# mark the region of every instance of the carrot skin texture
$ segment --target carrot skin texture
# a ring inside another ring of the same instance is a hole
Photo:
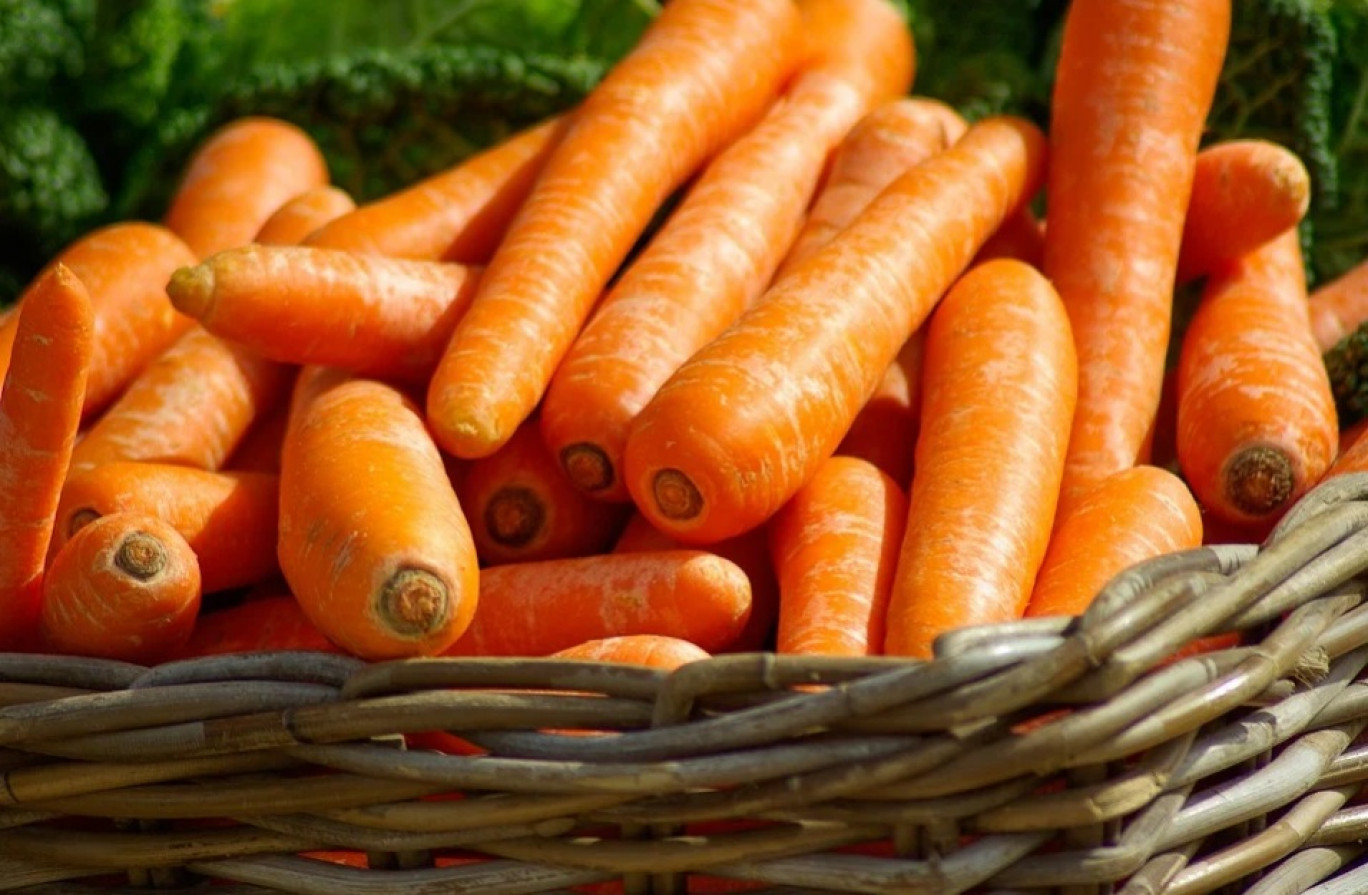
[[[671,671],[687,663],[710,658],[709,653],[691,642],[677,638],[658,635],[624,635],[586,641],[582,643],[553,653],[552,658],[582,659],[588,661],[635,665]]]
[[[874,393],[865,403],[836,449],[836,455],[861,458],[871,463],[888,475],[903,489],[909,485],[913,471],[915,448],[920,422],[921,388],[921,366],[924,349],[924,328],[919,328],[904,344],[894,361],[886,370]]]
[[[37,647],[42,580],[58,502],[77,434],[94,344],[94,322],[91,301],[83,283],[64,265],[58,262],[36,279],[19,310],[11,365],[0,389],[0,547],[0,649],[21,649]]]
[[[1044,239],[1044,226],[1029,207],[1024,207],[1004,221],[997,231],[987,240],[975,257],[974,264],[998,258],[1011,258],[1039,267],[1043,262]]]
[[[189,638],[173,657],[179,659],[210,655],[285,650],[300,650],[342,653],[306,616],[292,594],[284,593],[250,599],[240,604],[201,613]]]
[[[228,471],[278,473],[280,468],[280,459],[288,422],[288,401],[282,401],[266,414],[259,414],[221,468]],[[286,390],[287,394],[293,389],[294,376],[291,376]]]
[[[254,237],[254,241],[262,244],[277,245],[296,245],[301,243],[314,232],[341,216],[350,213],[356,206],[352,198],[346,191],[331,185],[320,185],[306,190],[288,200],[268,217]]]
[[[1045,141],[1039,130],[1024,120],[999,116],[976,123],[953,147],[911,169],[892,184],[829,244],[776,283],[734,325],[682,365],[632,424],[625,455],[627,484],[637,505],[655,526],[690,544],[714,543],[754,527],[773,515],[833,452],[896,355],[986,239],[1044,181]]]
[[[1051,105],[1049,203],[1042,268],[1066,304],[1078,349],[1079,397],[1065,478],[1064,506],[1093,481],[1137,463],[1160,397],[1178,255],[1200,139],[1224,57],[1229,32],[1230,0],[1079,0],[1069,6]]]
[[[600,294],[662,202],[707,159],[757,120],[800,58],[799,15],[791,0],[676,0],[664,8],[635,46],[588,95],[549,159],[490,262],[470,310],[458,324],[432,378],[427,399],[427,416],[439,444],[449,453],[468,459],[493,453],[531,413]]]
[[[1368,259],[1334,279],[1319,286],[1312,291],[1308,299],[1311,324],[1317,342],[1322,352],[1326,352],[1368,318]]]
[[[930,321],[924,363],[924,394],[921,427],[908,503],[907,521],[887,611],[885,653],[929,659],[939,634],[964,625],[1006,621],[1022,616],[1048,544],[1056,510],[1077,389],[1077,362],[1066,313],[1050,282],[1029,265],[1001,258],[973,268],[951,289]]]
[[[1203,529],[1200,507],[1185,483],[1171,472],[1143,463],[1102,480],[1079,501],[1075,509],[1054,532],[1034,586],[1025,616],[1080,615],[1111,578],[1138,562],[1160,555],[1202,545]]]

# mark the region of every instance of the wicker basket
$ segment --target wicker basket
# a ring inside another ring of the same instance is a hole
[[[1368,893],[1368,807],[1354,804],[1368,770],[1368,677],[1360,681],[1368,656],[1368,475],[1337,478],[1303,498],[1264,545],[1205,548],[1148,561],[1113,580],[1084,616],[964,630],[943,638],[935,661],[818,659],[757,654],[721,656],[671,672],[549,660],[418,660],[369,664],[333,654],[281,653],[210,658],[148,668],[72,658],[0,655],[0,890],[25,892],[404,893],[684,892],[737,890],[882,893],[1039,892],[1193,895],[1214,891]],[[437,730],[464,738],[466,753],[417,747],[402,735]],[[1245,643],[1172,658],[1195,639],[1239,629]]]

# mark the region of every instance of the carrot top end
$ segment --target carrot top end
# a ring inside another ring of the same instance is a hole
[[[484,516],[485,525],[494,541],[503,546],[512,547],[526,546],[542,531],[546,523],[547,512],[545,504],[532,489],[517,485],[509,485],[497,490],[491,497],[485,507]]]
[[[214,273],[212,267],[206,263],[193,266],[180,268],[174,271],[166,287],[167,294],[173,306],[182,313],[196,319],[203,319],[209,314],[214,298]]]
[[[700,490],[687,475],[678,469],[668,468],[657,471],[652,481],[652,492],[654,501],[660,513],[670,520],[685,521],[696,518],[702,513],[704,501]]]
[[[1286,452],[1274,446],[1259,444],[1240,450],[1227,462],[1223,477],[1227,494],[1233,506],[1250,517],[1263,517],[1284,506],[1293,495],[1296,477],[1292,462]]]
[[[396,634],[407,637],[419,637],[437,631],[450,616],[450,596],[448,587],[439,577],[423,569],[403,568],[389,578],[379,596],[377,607],[379,618]]]
[[[115,553],[113,561],[115,567],[136,580],[146,582],[157,576],[166,568],[168,557],[165,545],[155,536],[145,531],[135,531],[126,536],[120,543]]]
[[[589,493],[605,490],[613,485],[616,479],[616,475],[612,461],[603,449],[592,443],[583,442],[567,446],[560,453],[561,465],[570,481],[581,491]]]

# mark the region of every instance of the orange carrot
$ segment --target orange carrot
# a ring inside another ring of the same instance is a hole
[[[293,245],[303,242],[308,236],[329,223],[350,212],[356,207],[354,201],[346,191],[332,185],[321,185],[307,189],[284,203],[268,217],[255,235],[255,241],[262,244]]]
[[[863,458],[887,474],[902,488],[906,488],[912,476],[915,447],[919,426],[921,395],[921,367],[924,343],[924,328],[918,328],[900,350],[893,363],[889,365],[875,391],[862,407],[836,450],[837,455]]]
[[[973,268],[949,292],[930,321],[925,354],[922,422],[908,503],[907,522],[887,611],[885,653],[930,658],[937,635],[961,626],[1010,620],[1022,616],[1051,536],[1076,396],[1077,365],[1066,312],[1051,284],[1034,268],[1016,260],[998,259]]]
[[[334,644],[310,621],[291,594],[281,593],[247,600],[239,604],[201,613],[188,640],[175,654],[175,659],[235,653],[289,650],[318,651],[340,653],[341,649]]]
[[[803,6],[812,52],[789,89],[758,125],[730,145],[709,166],[651,242],[606,295],[552,378],[541,408],[542,434],[578,488],[607,500],[630,500],[622,478],[622,453],[633,418],[680,365],[732,323],[767,286],[797,232],[829,155],[864,114],[877,104],[906,91],[912,77],[913,53],[910,35],[886,0],[810,0]]]
[[[1309,207],[1311,188],[1309,172],[1296,154],[1281,145],[1262,139],[1220,141],[1201,150],[1197,155],[1178,259],[1177,282],[1186,282],[1209,273],[1251,251],[1299,224]]]
[[[610,547],[625,521],[629,507],[596,501],[580,492],[565,478],[556,459],[543,444],[535,416],[522,425],[505,445],[490,456],[467,462],[456,490],[468,518],[481,562],[487,564],[570,557],[602,552]]]
[[[469,629],[444,655],[509,655],[544,656],[589,640],[632,634],[657,634],[688,640],[708,652],[725,650],[744,627],[750,604],[749,586],[744,572],[731,561],[703,551],[682,550],[592,556],[495,566],[480,571],[480,603]]]
[[[687,663],[710,658],[709,653],[691,642],[674,637],[644,634],[640,635],[627,635],[590,640],[553,653],[553,658],[576,659],[598,662],[636,665],[667,670],[673,670]]]
[[[64,264],[57,263],[37,278],[20,306],[10,369],[0,390],[0,512],[0,649],[28,649],[36,646],[42,578],[56,510],[78,428],[94,341],[93,310],[85,286]]]
[[[1158,406],[1168,342],[1178,254],[1201,134],[1223,61],[1229,28],[1230,0],[1074,0],[1067,12],[1051,107],[1048,212],[1042,269],[1058,290],[1068,310],[1078,352],[1079,393],[1062,498],[1064,507],[1091,483],[1136,463]]]
[[[760,524],[781,506],[833,452],[900,349],[995,227],[1033,194],[1043,179],[1045,143],[1039,129],[1021,119],[997,116],[975,124],[955,145],[910,170],[886,189],[840,235],[778,282],[732,327],[692,357],[670,379],[635,420],[625,452],[627,486],[639,508],[658,527],[691,544],[721,540]]]
[[[280,458],[289,417],[289,407],[287,402],[282,401],[272,410],[257,417],[222,466],[223,469],[234,471],[279,473]],[[291,376],[289,389],[293,387],[293,376]]]
[[[1368,430],[1368,417],[1340,430],[1338,442],[1337,458],[1347,452]]]
[[[1313,333],[1322,352],[1327,351],[1368,318],[1368,258],[1364,261],[1337,277],[1317,287],[1310,295],[1308,300]]]
[[[166,464],[125,462],[109,462],[69,476],[57,509],[51,552],[57,551],[83,527],[100,517],[121,512],[152,516],[170,524],[190,545],[198,558],[203,593],[212,593],[263,581],[279,571],[276,558],[278,477],[267,473],[222,473]]]
[[[1338,419],[1327,371],[1310,329],[1303,261],[1295,228],[1211,276],[1182,342],[1178,370],[1177,455],[1186,480],[1206,510],[1233,522],[1254,523],[1276,517],[1321,477],[1334,459],[1338,444]]]
[[[548,157],[563,135],[570,118],[561,116],[531,127],[442,171],[388,196],[369,202],[323,227],[304,241],[307,245],[421,260],[442,260],[481,265],[489,260]]]
[[[885,614],[907,518],[907,499],[898,483],[869,462],[854,457],[833,457],[824,463],[810,482],[800,489],[768,525],[774,567],[778,570],[780,593],[777,651],[781,653],[860,656],[878,654],[883,650]]]
[[[277,362],[333,366],[371,377],[411,382],[426,381],[457,321],[465,314],[475,293],[477,269],[453,263],[399,259],[303,246],[271,246],[251,245],[219,253],[197,265],[176,271],[166,288],[173,304],[212,332]]]
[[[1044,226],[1029,207],[1024,207],[1008,218],[986,242],[974,259],[975,264],[998,258],[1011,258],[1039,267],[1043,261],[1044,239]]]
[[[311,138],[297,126],[271,117],[248,117],[233,121],[214,132],[195,150],[163,220],[166,226],[181,237],[199,259],[252,241],[268,218],[284,203],[304,191],[327,184],[329,179],[325,159]]]
[[[104,516],[81,529],[54,557],[43,584],[41,616],[42,632],[48,646],[61,653],[144,663],[157,662],[175,652],[190,636],[201,601],[199,570],[193,550],[169,524],[150,516],[118,513]]]
[[[478,592],[478,566],[470,530],[418,408],[395,389],[374,381],[350,379],[338,371],[310,366],[300,373],[283,453],[280,484],[278,560],[285,577],[309,618],[335,643],[361,658],[376,659],[436,653],[451,645],[469,626]]]
[[[438,441],[448,452],[467,459],[490,454],[531,414],[599,295],[664,200],[707,159],[758,120],[802,54],[798,12],[792,0],[672,0],[648,28],[633,50],[590,92],[546,164],[490,262],[471,307],[456,329],[429,386],[426,415]]]
[[[1200,546],[1203,538],[1201,511],[1185,483],[1175,475],[1159,467],[1143,464],[1119,472],[1103,480],[1078,501],[1076,508],[1055,530],[1036,579],[1026,616],[1080,615],[1110,579],[1133,564],[1166,553]]]

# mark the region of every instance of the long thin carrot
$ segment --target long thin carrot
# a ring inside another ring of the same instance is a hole
[[[1315,288],[1309,296],[1308,301],[1313,333],[1322,352],[1327,351],[1368,318],[1368,258],[1339,276]]]
[[[888,475],[902,488],[906,488],[911,480],[916,443],[920,422],[921,390],[921,370],[925,332],[924,327],[919,327],[899,351],[893,363],[889,365],[874,392],[862,407],[834,452],[838,455],[861,458],[871,463]]]
[[[439,443],[450,453],[468,458],[492,454],[533,410],[601,292],[663,201],[708,158],[754,124],[799,60],[802,47],[797,9],[792,0],[674,0],[661,11],[631,52],[614,67],[582,103],[491,260],[469,313],[460,321],[430,383],[426,413]]]
[[[355,202],[346,191],[331,185],[321,185],[307,189],[284,203],[267,218],[255,235],[254,241],[262,244],[281,245],[298,245],[316,231],[355,209]]]
[[[1075,0],[1067,11],[1050,112],[1050,164],[1043,269],[1058,290],[1068,310],[1079,353],[1079,396],[1064,483],[1064,506],[1092,482],[1136,463],[1159,401],[1169,333],[1177,260],[1199,143],[1223,61],[1229,30],[1231,0]]]
[[[642,634],[602,638],[584,642],[553,653],[552,658],[582,659],[587,661],[634,665],[667,670],[673,670],[687,663],[710,658],[709,653],[691,642],[675,637]]]
[[[307,245],[421,260],[443,260],[471,264],[486,264],[569,123],[569,115],[556,117],[525,130],[403,190],[365,204],[317,231],[304,241]]]
[[[41,622],[45,645],[61,653],[146,663],[160,661],[176,651],[189,637],[201,604],[199,568],[193,550],[169,524],[154,517],[119,512],[99,519],[81,529],[54,557],[43,584]]]
[[[660,634],[687,640],[712,653],[728,648],[744,626],[750,607],[749,585],[743,571],[731,561],[703,551],[672,551],[614,554],[494,566],[480,571],[480,603],[469,629],[444,655],[509,655],[544,656],[589,640],[631,634]]]
[[[1309,326],[1304,266],[1295,227],[1210,277],[1183,339],[1178,366],[1177,455],[1185,477],[1205,509],[1232,522],[1255,523],[1275,518],[1321,477],[1335,458],[1338,444],[1338,418],[1328,375]]]
[[[173,304],[210,331],[277,362],[333,366],[374,378],[421,382],[431,374],[457,321],[466,313],[475,294],[479,270],[450,262],[419,261],[305,246],[248,246],[221,252],[199,264],[176,271],[166,288]]]
[[[800,489],[767,526],[781,589],[776,650],[781,653],[860,656],[878,654],[883,650],[886,610],[907,518],[907,499],[900,485],[872,464],[857,458],[835,456],[824,463],[810,482]]]
[[[334,642],[361,658],[391,658],[440,652],[464,632],[475,609],[479,585],[477,560],[470,530],[418,408],[395,389],[374,381],[349,378],[337,371],[310,366],[300,373],[283,453],[280,480],[278,560],[285,577],[310,619]]]
[[[644,408],[631,429],[625,455],[627,484],[639,508],[656,526],[691,544],[721,540],[760,524],[780,507],[833,452],[896,354],[1000,222],[1031,197],[1044,178],[1045,141],[1039,130],[1024,120],[997,116],[975,124],[955,145],[910,170],[892,184],[829,244],[774,285],[738,322],[685,363]]]
[[[1179,477],[1159,467],[1142,463],[1102,480],[1079,501],[1075,509],[1054,531],[1025,612],[1027,616],[1080,615],[1110,579],[1133,564],[1156,556],[1201,545],[1203,538],[1202,511],[1185,483]]]
[[[277,532],[278,478],[274,474],[240,472],[224,473],[168,464],[125,462],[110,462],[70,475],[62,492],[50,552],[57,551],[84,526],[103,516],[121,512],[153,516],[170,524],[190,545],[198,558],[204,593],[212,593],[264,581],[279,571],[276,556]]]
[[[1011,620],[1024,612],[1053,527],[1077,390],[1077,365],[1067,315],[1053,286],[1032,267],[1016,260],[998,259],[975,267],[953,287],[931,318],[926,345],[922,423],[907,510],[907,523],[887,612],[885,653],[930,658],[937,635],[964,625]]]
[[[94,341],[93,311],[85,286],[65,265],[58,263],[42,274],[30,288],[19,311],[12,360],[0,396],[0,648],[29,649],[36,647],[42,577],[57,506],[78,429]]]
[[[297,126],[274,118],[254,116],[232,121],[209,135],[194,152],[162,222],[181,237],[199,259],[252,241],[269,217],[287,201],[306,190],[327,184],[329,177],[324,156],[310,137]]]
[[[184,658],[235,653],[292,650],[318,651],[340,653],[341,649],[330,641],[307,617],[292,594],[280,593],[247,600],[239,604],[201,612],[188,639],[175,653],[174,658]]]

